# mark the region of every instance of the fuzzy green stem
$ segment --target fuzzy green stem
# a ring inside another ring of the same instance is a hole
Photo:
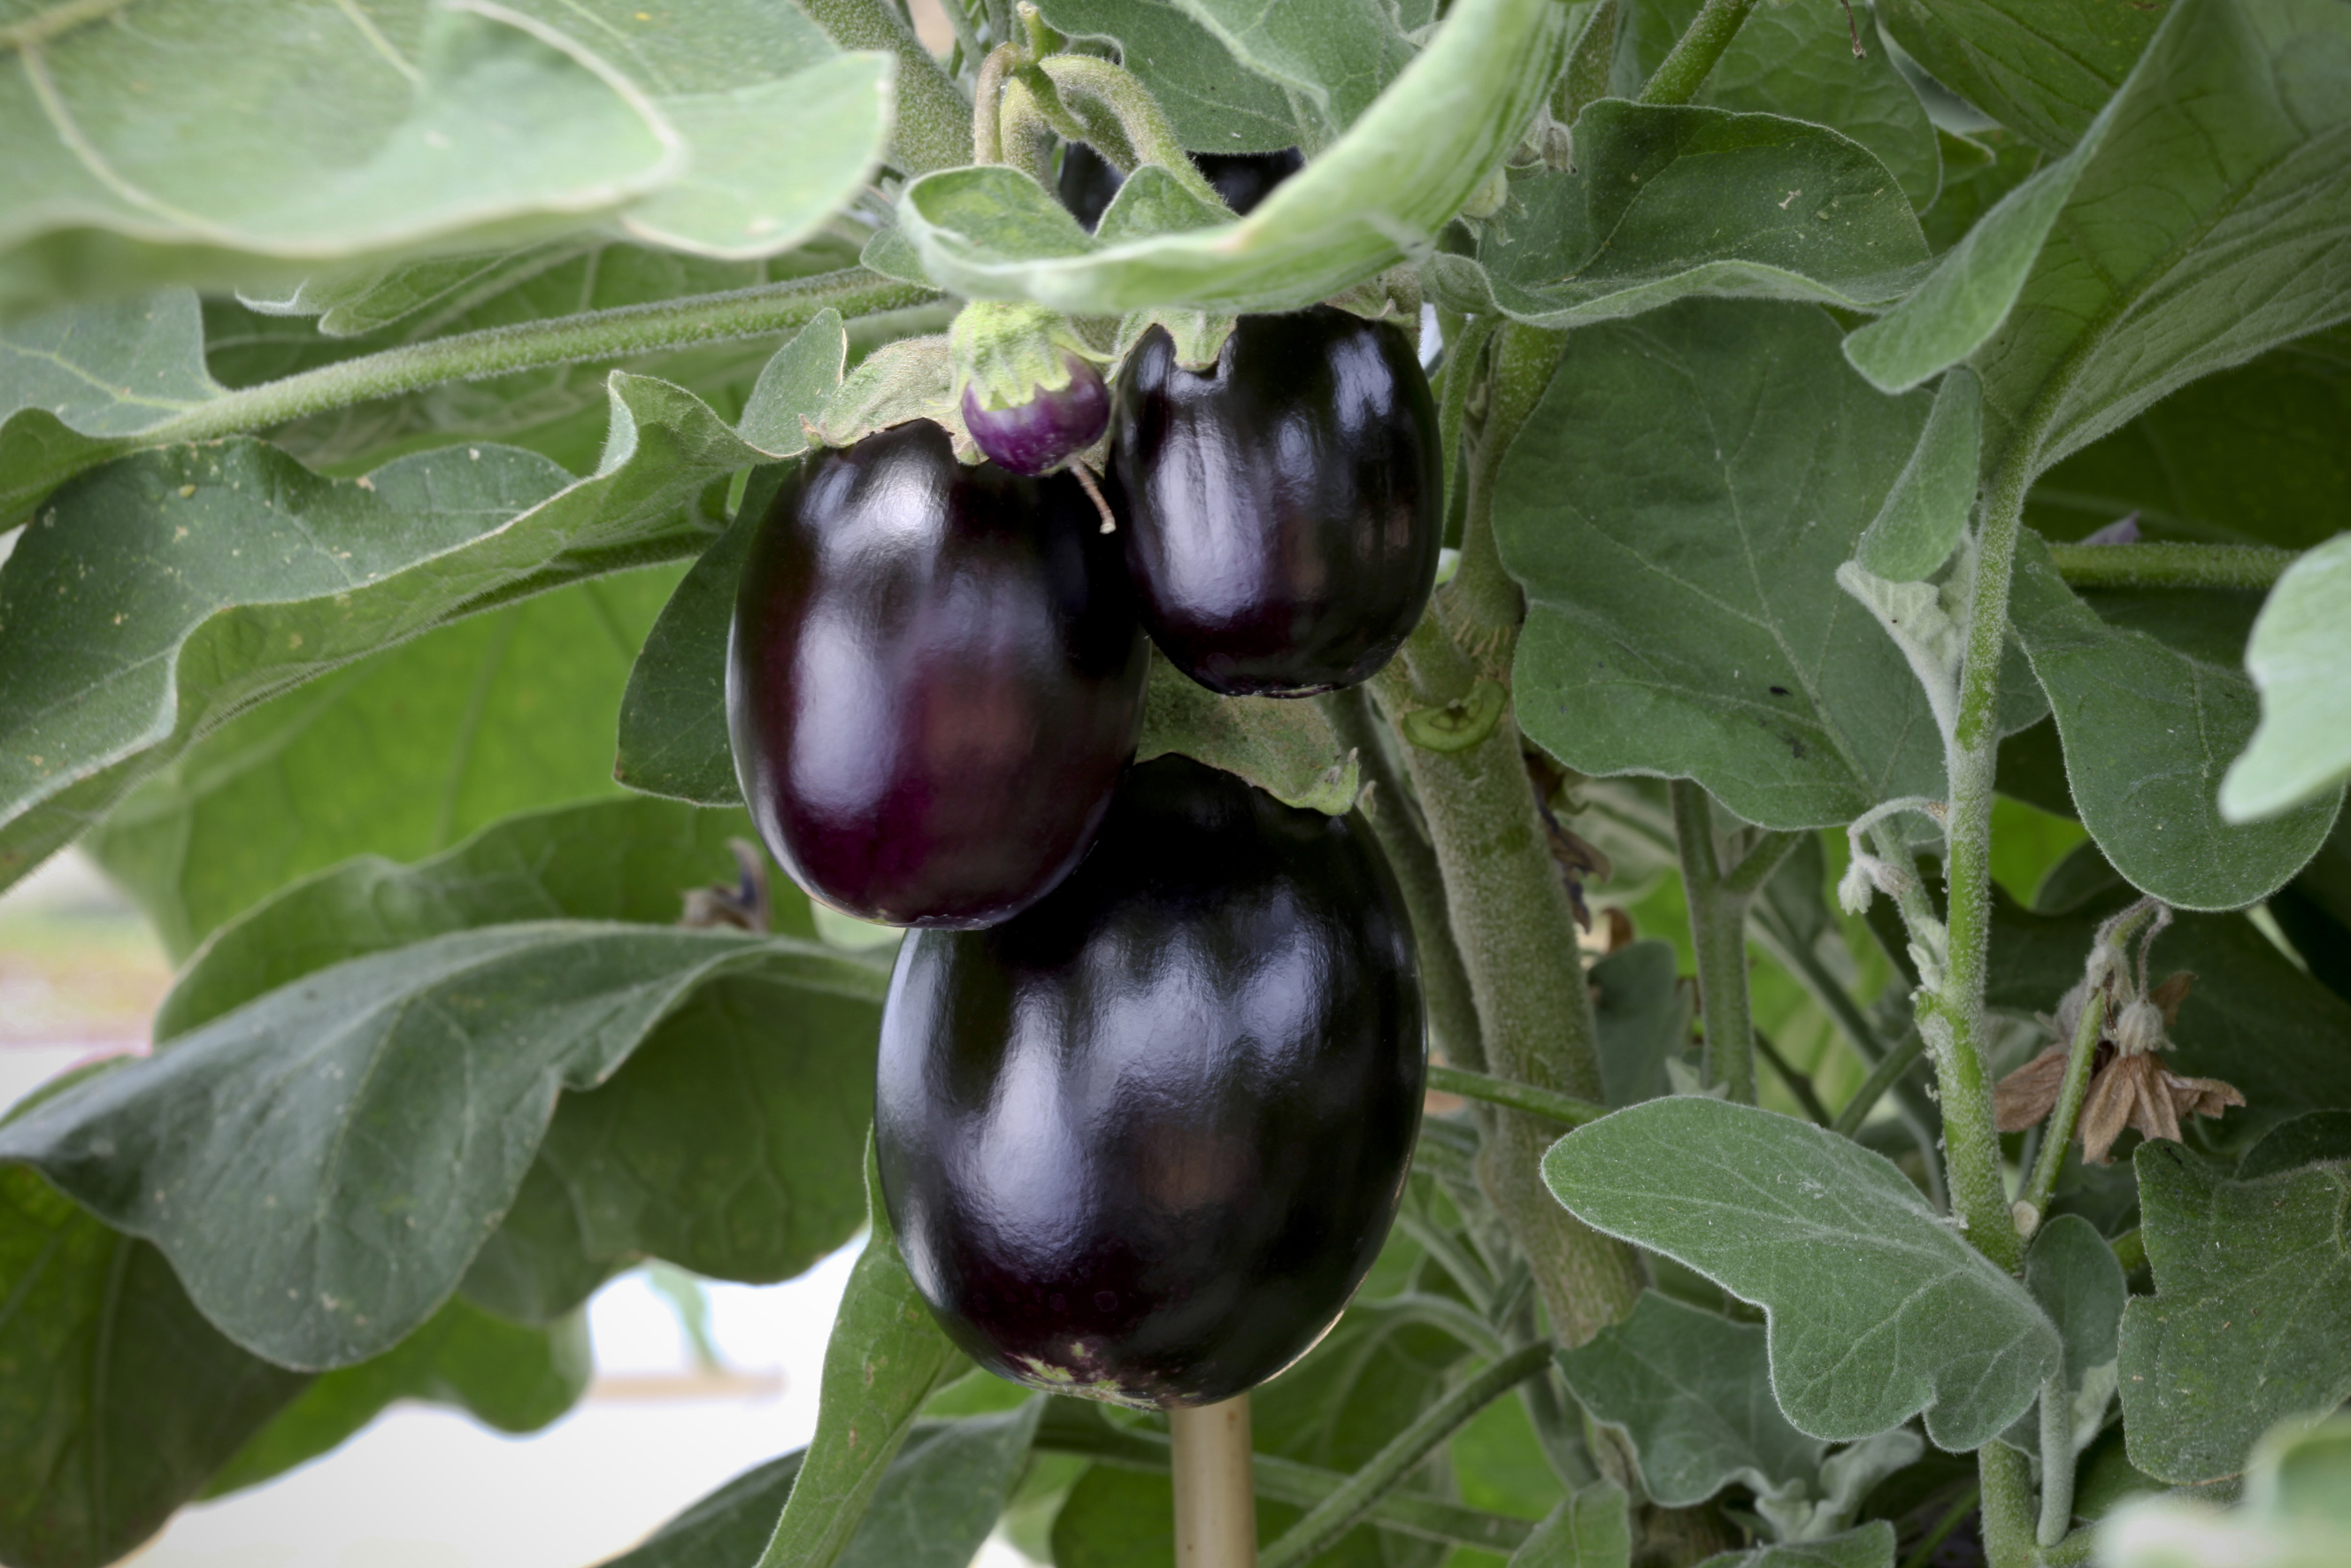
[[[1691,101],[1748,16],[1756,0],[1706,0],[1700,11],[1653,75],[1640,95],[1639,101],[1647,104],[1679,105]]]
[[[1318,698],[1342,745],[1353,752],[1372,793],[1367,813],[1373,833],[1383,849],[1402,892],[1418,944],[1423,996],[1434,1047],[1452,1067],[1480,1071],[1486,1063],[1468,973],[1453,935],[1443,877],[1433,848],[1414,821],[1413,810],[1367,692],[1359,685]]]
[[[1434,1066],[1428,1070],[1427,1085],[1430,1089],[1543,1116],[1566,1127],[1575,1127],[1610,1113],[1606,1105],[1567,1096],[1545,1089],[1453,1068]]]
[[[1106,114],[1122,132],[1136,161],[1159,166],[1196,199],[1215,210],[1224,210],[1224,201],[1190,160],[1164,110],[1139,79],[1118,65],[1091,55],[1057,55],[1037,62],[1035,70],[1048,80],[1064,105],[1090,126],[1090,135],[1100,135],[1099,120]]]
[[[801,7],[833,41],[847,49],[886,51],[895,56],[894,120],[890,147],[890,162],[909,176],[966,164],[971,154],[971,110],[957,87],[936,64],[896,11],[883,0],[802,0]]]
[[[998,164],[1005,162],[1001,129],[1001,97],[1008,76],[1019,60],[1019,51],[1012,44],[1000,44],[986,56],[976,76],[971,120],[971,154],[974,164]]]
[[[1259,1568],[1286,1568],[1311,1559],[1370,1512],[1374,1503],[1419,1461],[1491,1402],[1521,1381],[1543,1372],[1551,1363],[1552,1344],[1545,1340],[1526,1345],[1494,1363],[1432,1405],[1341,1487],[1260,1553]]]
[[[1996,1440],[1978,1450],[1981,1504],[1980,1525],[1988,1568],[2030,1568],[2034,1555],[2034,1521],[2029,1465],[2025,1456]]]
[[[2044,1380],[2039,1399],[2042,1468],[2040,1512],[2034,1542],[2041,1547],[2053,1546],[2063,1540],[2071,1525],[2074,1492],[2076,1453],[2074,1446],[2072,1396],[2062,1368],[2060,1375]]]
[[[2048,549],[2062,579],[2074,587],[2155,588],[2200,588],[2266,591],[2298,557],[2298,552],[2283,549],[2168,542],[2113,545],[2052,544]]]
[[[938,298],[934,290],[889,279],[862,268],[851,269],[724,293],[648,303],[440,338],[333,364],[215,397],[121,444],[122,451],[216,439],[449,382],[476,381],[524,370],[585,361],[627,358],[653,351],[798,329],[828,307],[855,317],[902,308]]]
[[[2073,1531],[2054,1545],[2043,1550],[2038,1560],[2043,1568],[2076,1568],[2092,1561],[2095,1555],[2099,1531],[2094,1526]]]
[[[2067,1145],[2072,1139],[2090,1079],[2090,1068],[2105,1021],[2105,998],[2102,990],[2093,989],[2085,1003],[2068,1054],[2066,1070],[2044,1134],[2039,1158],[2018,1209],[2021,1232],[2028,1237],[2037,1228],[2052,1199]]]
[[[1669,785],[1687,904],[1694,947],[1711,1079],[1725,1085],[1732,1101],[1750,1104],[1756,1101],[1756,1082],[1750,1009],[1745,937],[1746,898],[1727,891],[1719,867],[1709,799],[1704,788],[1692,780],[1676,779]]]

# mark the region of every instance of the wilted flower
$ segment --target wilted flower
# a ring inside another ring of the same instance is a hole
[[[2219,1080],[2184,1077],[2164,1068],[2156,1054],[2169,1048],[2169,1032],[2195,977],[2179,971],[2151,988],[2147,986],[2147,950],[2169,920],[2169,909],[2153,903],[2154,918],[2141,943],[2137,984],[2111,936],[2147,909],[2138,904],[2102,927],[2083,982],[2062,998],[2055,1017],[2043,1019],[2059,1041],[1998,1082],[1993,1091],[1995,1124],[2001,1132],[2022,1131],[2048,1117],[2061,1095],[2072,1043],[2092,994],[2105,998],[2104,1022],[2094,1048],[2091,1076],[2077,1127],[2086,1162],[2104,1165],[2123,1129],[2134,1126],[2147,1137],[2179,1140],[2182,1117],[2217,1114],[2245,1101],[2235,1088]]]

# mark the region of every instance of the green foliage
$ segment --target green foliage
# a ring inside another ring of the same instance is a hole
[[[2281,579],[2256,623],[2244,662],[2263,698],[2262,724],[2221,784],[2220,811],[2230,821],[2243,821],[2327,799],[2351,772],[2351,715],[2339,673],[2351,658],[2351,542],[2338,538],[2305,555]]]
[[[1183,145],[1197,152],[1246,153],[1273,152],[1296,144],[1301,134],[1285,90],[1273,80],[1236,67],[1238,62],[1217,36],[1194,19],[1176,0],[1042,0],[1040,9],[1050,26],[1075,37],[1112,38],[1119,45],[1123,63],[1144,83],[1166,112]]]
[[[2336,1161],[2241,1183],[2175,1145],[2149,1142],[2136,1155],[2148,1259],[2155,1271],[2155,1295],[2134,1298],[2123,1313],[2120,1386],[2131,1462],[2146,1473],[2179,1485],[2239,1474],[2257,1437],[2283,1416],[2329,1411],[2351,1395],[2351,1250],[2346,1250],[2345,1216],[2351,1204],[2351,1166]]]
[[[2024,1290],[1959,1237],[1889,1162],[1830,1132],[1771,1113],[1700,1097],[1672,1097],[1618,1112],[1562,1138],[1544,1158],[1544,1179],[1584,1222],[1676,1259],[1767,1312],[1772,1393],[1797,1431],[1833,1441],[1868,1438],[1924,1410],[1928,1436],[1947,1450],[1972,1449],[2003,1428],[2028,1406],[2059,1360],[2059,1335]]]

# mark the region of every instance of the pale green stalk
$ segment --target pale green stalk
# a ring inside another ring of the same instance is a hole
[[[972,162],[971,107],[900,16],[883,0],[800,0],[801,8],[842,48],[889,52],[896,60],[894,92],[895,113],[890,150],[890,162],[909,176]]]
[[[1746,952],[1746,919],[1752,896],[1794,846],[1798,834],[1769,834],[1728,874],[1720,869],[1710,799],[1703,787],[1692,780],[1676,779],[1669,788],[1694,948],[1711,1072],[1738,1103],[1755,1103],[1757,1092]]]
[[[2298,552],[2283,549],[2168,542],[2110,545],[2051,544],[2050,555],[2061,577],[2073,587],[2203,588],[2266,591],[2298,557]]]
[[[1749,16],[1755,0],[1706,0],[1699,12],[1646,84],[1637,101],[1648,104],[1679,105],[1690,102]]]
[[[2104,990],[2093,989],[2086,1000],[2068,1055],[2066,1070],[2056,1102],[2049,1118],[2036,1166],[2018,1207],[2020,1225],[2029,1223],[2028,1236],[2036,1229],[2052,1199],[2065,1150],[2073,1136],[2090,1079],[2090,1068],[2106,1014]]]
[[[1430,1066],[1427,1078],[1427,1088],[1545,1117],[1568,1128],[1580,1125],[1608,1114],[1609,1108],[1604,1104],[1566,1096],[1549,1090],[1449,1067]]]
[[[2072,1394],[2061,1366],[2060,1375],[2044,1380],[2040,1396],[2040,1438],[2042,1463],[2040,1513],[2034,1541],[2041,1547],[2054,1546],[2064,1539],[2072,1521],[2077,1456],[2073,1442]]]
[[[1978,1450],[1981,1499],[1980,1527],[1988,1568],[2032,1568],[2035,1550],[2035,1529],[2029,1464],[2024,1455],[1995,1440]]]

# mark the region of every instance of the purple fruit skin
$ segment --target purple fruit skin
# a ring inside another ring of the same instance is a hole
[[[1092,502],[1068,475],[1036,480],[957,462],[943,428],[921,420],[805,460],[759,525],[747,559],[730,632],[726,698],[738,781],[764,841],[793,879],[815,898],[855,916],[898,925],[983,926],[1005,919],[1048,892],[1086,852],[1139,734],[1146,655],[1113,538],[1102,536]]]
[[[1110,460],[1129,564],[1145,628],[1173,664],[1221,695],[1300,695],[1356,684],[1380,669],[1418,620],[1432,592],[1443,533],[1437,410],[1412,344],[1395,327],[1323,307],[1294,314],[1242,317],[1212,367],[1196,372],[1178,364],[1164,329],[1146,331],[1119,375]]]
[[[1199,1405],[1232,1397],[1290,1366],[1327,1332],[1378,1254],[1401,1197],[1419,1124],[1426,1064],[1413,935],[1389,868],[1361,822],[1287,807],[1231,776],[1172,755],[1131,768],[1090,856],[1054,893],[1010,922],[984,932],[917,932],[902,946],[882,1019],[874,1134],[883,1194],[909,1272],[950,1335],[986,1367],[1028,1385],[1137,1406]]]
[[[962,399],[962,415],[977,446],[989,460],[1014,473],[1032,476],[1043,476],[1101,438],[1110,417],[1110,396],[1098,371],[1073,353],[1065,357],[1071,379],[1064,388],[1039,391],[1031,402],[1010,409],[990,410],[981,407],[975,387],[967,386]]]

